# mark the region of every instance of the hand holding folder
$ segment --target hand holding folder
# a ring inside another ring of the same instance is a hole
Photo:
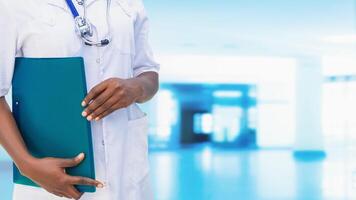
[[[83,58],[46,58],[42,59],[30,58],[17,58],[16,60],[13,81],[13,113],[16,121],[29,152],[36,158],[45,158],[49,157],[60,158],[73,158],[83,151],[85,158],[78,166],[66,168],[68,175],[86,177],[95,179],[94,164],[91,130],[90,123],[80,115],[82,111],[81,102],[87,94],[84,66]],[[14,164],[14,183],[35,186],[39,186],[20,173]],[[75,185],[80,192],[95,192],[95,187],[83,185]]]

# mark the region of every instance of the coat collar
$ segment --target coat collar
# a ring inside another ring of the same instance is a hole
[[[64,0],[47,0],[47,3],[50,5],[56,6],[61,8],[63,9],[67,9],[67,6]]]
[[[47,0],[47,3],[50,5],[56,6],[63,9],[64,10],[70,12],[68,7],[65,1],[66,0]],[[127,15],[131,16],[131,14],[132,14],[128,3],[127,0],[112,0],[112,3],[116,3],[120,5],[120,6]],[[89,6],[93,4],[95,2],[99,0],[87,0],[87,5]],[[72,0],[75,5],[77,5],[77,4],[76,0]]]
[[[50,5],[56,6],[66,10],[68,10],[68,7],[65,1],[66,0],[47,0],[47,3]],[[87,5],[89,5],[89,6],[96,1],[99,1],[97,0],[87,0]],[[74,5],[78,6],[76,5],[78,5],[76,0],[72,0]]]

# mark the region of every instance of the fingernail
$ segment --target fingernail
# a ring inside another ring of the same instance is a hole
[[[84,158],[84,153],[80,153],[78,156],[78,159],[80,159]]]
[[[86,102],[84,101],[81,103],[82,107],[85,107],[86,106]]]
[[[85,112],[82,112],[82,116],[85,117],[87,116],[87,112],[83,111]]]
[[[92,116],[88,116],[87,119],[89,121],[90,121],[94,118]]]
[[[95,121],[99,121],[100,119],[101,118],[97,117],[96,116]]]
[[[105,186],[103,184],[99,183],[98,185],[97,183],[97,188],[103,188]]]

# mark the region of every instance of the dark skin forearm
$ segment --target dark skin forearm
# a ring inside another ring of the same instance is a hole
[[[29,154],[21,136],[9,107],[4,97],[0,97],[0,144],[5,148],[8,153],[12,158],[16,165],[21,169],[31,158],[30,154]]]
[[[88,94],[83,101],[82,106],[85,108],[82,114],[84,118],[85,116],[89,121],[94,120],[98,121],[102,119],[109,115],[113,112],[119,109],[127,107],[133,103],[142,103],[146,102],[152,98],[157,92],[159,87],[159,77],[158,73],[154,72],[146,72],[136,77],[128,79],[112,78],[106,80],[94,87]]]
[[[142,95],[135,101],[138,103],[144,103],[148,101],[153,98],[153,97],[157,92],[159,88],[159,77],[157,73],[153,72],[148,72],[142,74],[136,78],[133,78],[132,81],[137,82],[137,85],[142,88],[141,90],[142,92],[141,93]]]

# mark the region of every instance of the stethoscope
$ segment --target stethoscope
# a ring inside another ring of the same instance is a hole
[[[94,41],[90,38],[93,36],[93,26],[90,22],[87,17],[87,7],[86,0],[76,0],[79,5],[83,6],[84,10],[84,15],[80,16],[72,0],[66,0],[66,2],[74,18],[76,29],[77,34],[79,35],[86,45],[93,46],[101,47],[106,46],[110,43],[112,39],[110,33],[111,33],[110,14],[111,0],[107,0],[106,16],[106,20],[108,28],[107,38],[102,40]]]

